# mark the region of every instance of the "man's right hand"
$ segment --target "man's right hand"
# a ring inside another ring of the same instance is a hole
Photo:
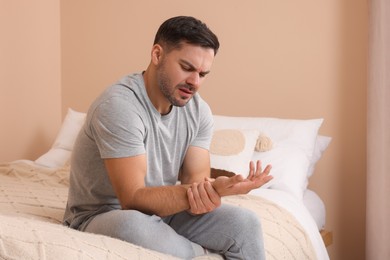
[[[206,180],[199,183],[193,183],[187,190],[187,195],[190,208],[188,211],[191,214],[197,215],[202,214],[213,211],[213,210],[221,205],[221,198],[220,196],[213,187],[210,181]]]

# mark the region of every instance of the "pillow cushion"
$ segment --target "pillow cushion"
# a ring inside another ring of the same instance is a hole
[[[49,151],[42,155],[37,159],[36,158],[35,163],[41,166],[42,166],[50,168],[59,168],[65,165],[65,164],[69,159],[71,155],[71,151],[66,150],[61,148],[52,147]]]
[[[318,161],[322,156],[323,152],[326,150],[330,143],[332,139],[332,138],[328,136],[318,135],[316,139],[316,142],[313,154],[308,171],[308,177],[310,177],[312,176],[314,172],[315,166]]]
[[[314,150],[319,129],[324,119],[316,119],[302,120],[273,118],[251,117],[233,117],[214,115],[215,130],[222,129],[256,129],[262,134],[270,138],[272,142],[272,149],[262,152],[254,151],[251,158],[253,161],[262,160],[263,169],[268,163],[272,165],[271,174],[274,178],[269,182],[261,188],[269,188],[283,190],[301,199],[308,183],[307,176],[310,163],[314,157]]]
[[[73,110],[69,108],[66,117],[65,117],[62,125],[55,141],[53,145],[53,147],[61,148],[72,152],[74,144],[78,134],[81,128],[84,123],[86,115],[85,113],[78,112]]]
[[[252,157],[259,134],[259,130],[249,130],[227,129],[214,130],[210,148],[210,158],[211,168],[232,172],[236,174],[248,175],[249,169],[249,163]]]
[[[267,164],[272,165],[271,174],[274,178],[260,188],[268,188],[285,191],[300,199],[303,199],[303,193],[307,187],[308,184],[307,173],[310,163],[308,156],[302,150],[291,147],[276,147],[268,152],[263,153],[255,152],[251,160],[255,161],[260,160],[262,163],[264,169]]]
[[[69,108],[63,122],[59,132],[56,138],[54,143],[49,151],[38,158],[35,162],[40,165],[51,168],[55,168],[64,166],[69,159],[76,139],[79,132],[85,120],[86,113],[77,112]]]

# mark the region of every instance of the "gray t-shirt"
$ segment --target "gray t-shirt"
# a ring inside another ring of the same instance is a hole
[[[213,120],[210,108],[197,93],[184,107],[173,107],[170,113],[163,116],[155,109],[146,92],[142,74],[132,74],[124,78],[104,91],[91,106],[87,114],[86,121],[77,138],[72,154],[71,163],[69,196],[64,218],[64,224],[76,229],[83,229],[89,221],[92,216],[115,209],[121,208],[107,174],[103,159],[108,158],[120,158],[146,154],[147,162],[147,174],[145,178],[145,186],[162,186],[175,184],[187,150],[189,146],[196,146],[208,149],[211,141]]]

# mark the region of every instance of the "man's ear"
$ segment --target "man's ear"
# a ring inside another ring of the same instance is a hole
[[[156,44],[152,46],[151,56],[152,62],[154,65],[158,65],[161,61],[163,53],[163,49],[161,45],[157,44]]]

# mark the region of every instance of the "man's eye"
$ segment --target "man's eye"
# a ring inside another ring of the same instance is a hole
[[[191,68],[185,66],[181,66],[184,71],[191,71]]]

